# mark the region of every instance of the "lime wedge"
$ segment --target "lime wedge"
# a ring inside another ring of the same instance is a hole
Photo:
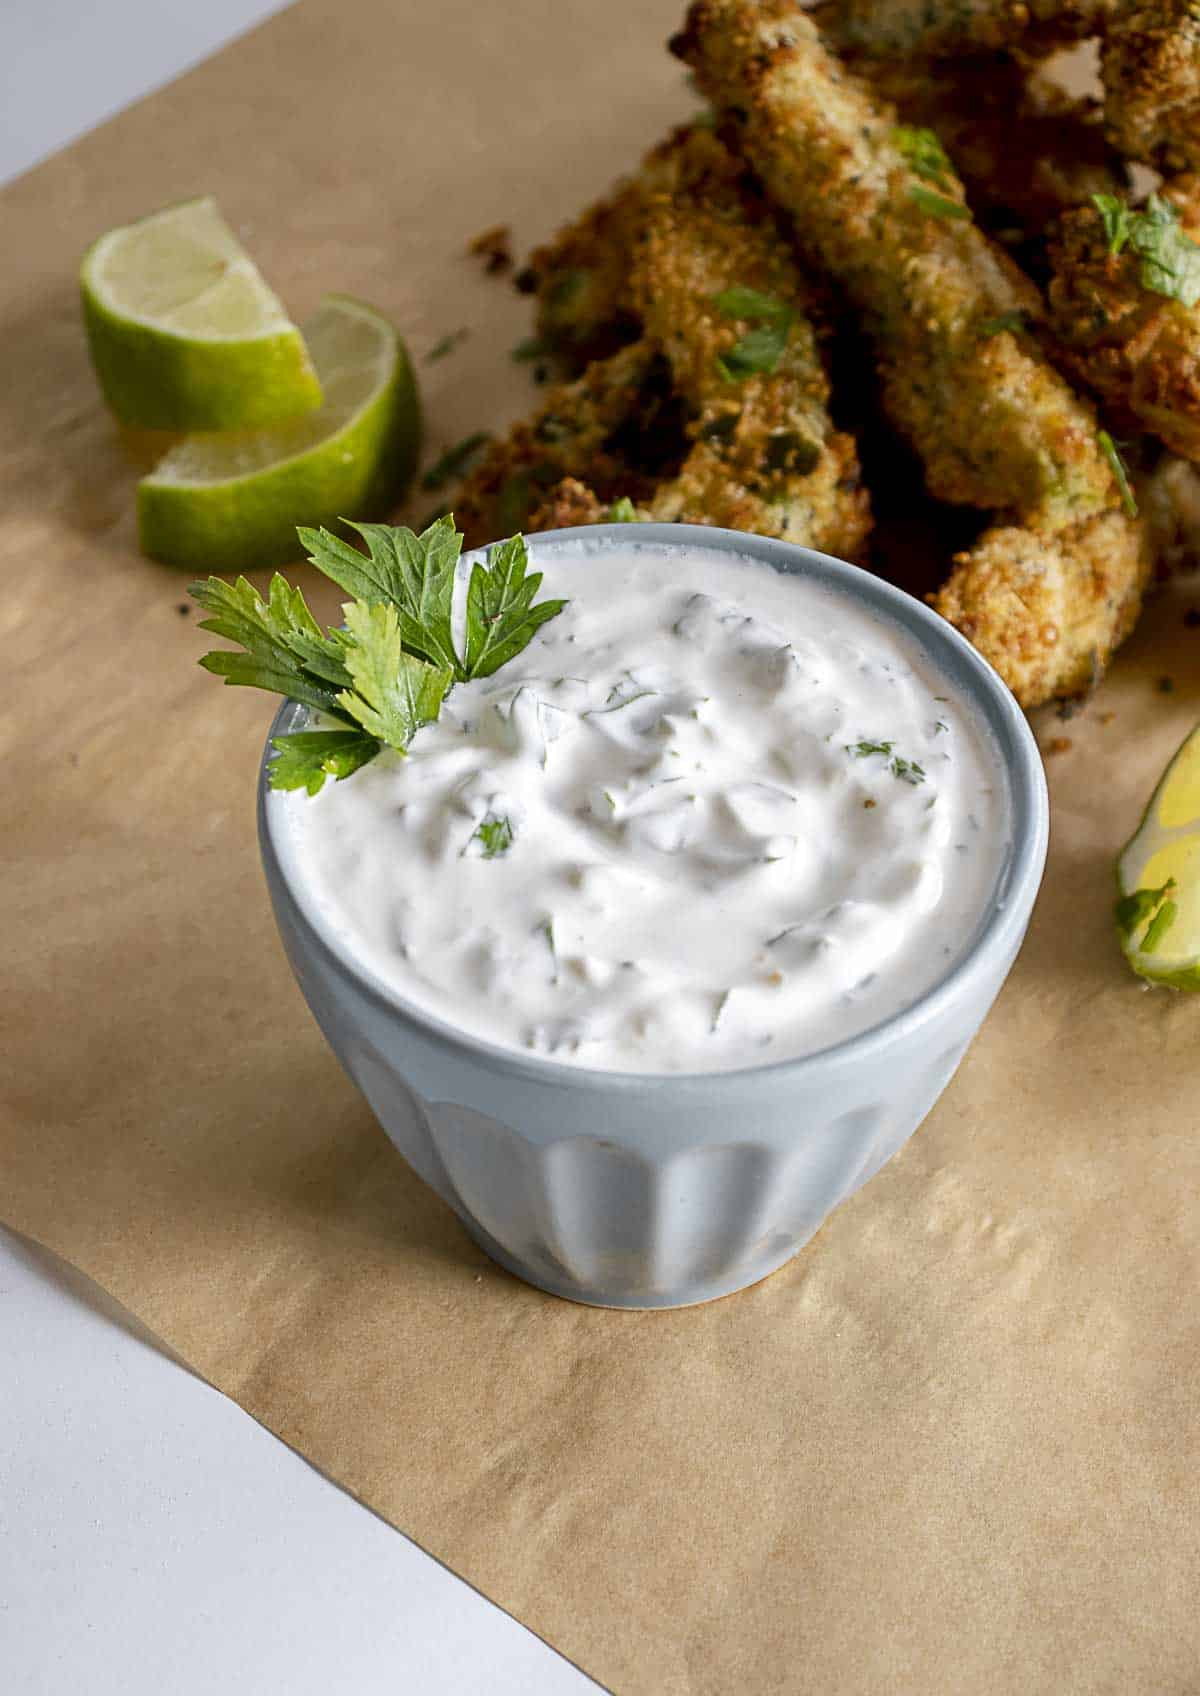
[[[102,235],[85,254],[81,269],[83,316],[93,362],[104,396],[121,423],[140,428],[180,431],[256,427],[308,411],[321,404],[321,388],[302,338],[209,197],[180,204]]]
[[[420,433],[420,411],[416,383],[403,342],[391,323],[368,306],[347,296],[331,295],[324,299],[303,330],[326,396],[322,409],[270,429],[188,437],[173,447],[137,488],[140,547],[153,559],[203,572],[236,572],[281,563],[299,556],[296,525],[330,526],[343,514],[363,520],[383,516],[403,493],[417,461]]]
[[[1122,947],[1133,970],[1147,980],[1190,991],[1200,990],[1200,729],[1198,725],[1180,747],[1161,777],[1139,827],[1117,860],[1118,898],[1115,916]]]

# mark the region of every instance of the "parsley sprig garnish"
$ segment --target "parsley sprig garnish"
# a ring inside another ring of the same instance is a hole
[[[368,544],[366,555],[324,529],[297,531],[313,565],[354,598],[343,607],[343,626],[323,632],[298,590],[276,573],[265,601],[243,576],[232,585],[215,576],[191,586],[189,592],[210,615],[199,627],[239,645],[203,655],[200,664],[232,685],[258,687],[295,700],[338,721],[345,728],[304,731],[273,739],[271,787],[319,792],[327,776],[347,778],[387,747],[404,754],[418,729],[434,721],[452,684],[490,675],[526,646],[538,629],[567,603],[562,600],[535,601],[543,574],[529,572],[526,543],[520,534],[492,547],[485,563],[475,563],[467,588],[463,652],[453,632],[452,605],[462,537],[447,514],[418,535],[408,528],[365,523],[352,525]]]
[[[1127,247],[1140,260],[1139,281],[1143,288],[1180,302],[1191,309],[1200,299],[1200,247],[1182,228],[1179,211],[1171,202],[1152,193],[1144,209],[1134,210],[1116,196],[1096,193],[1091,198],[1102,220],[1110,254],[1117,256]]]
[[[712,304],[723,317],[740,320],[754,326],[716,360],[717,369],[728,382],[740,381],[750,375],[774,373],[785,348],[794,319],[793,310],[785,300],[745,285],[734,285],[713,296]]]

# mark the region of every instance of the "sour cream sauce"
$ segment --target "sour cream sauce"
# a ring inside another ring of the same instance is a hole
[[[542,595],[569,596],[569,606],[494,677],[454,688],[437,723],[419,732],[406,759],[390,753],[311,799],[302,792],[271,798],[284,809],[307,899],[357,959],[395,992],[460,1029],[513,1049],[587,1067],[654,1073],[731,1069],[805,1055],[880,1023],[932,987],[965,948],[994,889],[1007,849],[1007,790],[998,757],[963,701],[904,632],[840,591],[706,548],[583,543],[546,552]]]

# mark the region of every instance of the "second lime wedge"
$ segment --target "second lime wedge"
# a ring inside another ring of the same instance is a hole
[[[340,516],[368,519],[383,516],[402,495],[415,467],[420,443],[420,411],[416,383],[403,342],[394,327],[374,309],[347,296],[330,295],[320,305],[303,330],[326,398],[320,410],[269,429],[190,437],[173,447],[138,488],[138,525],[141,550],[158,561],[204,572],[237,572],[279,564],[299,556],[296,526],[331,526]]]
[[[1132,969],[1147,980],[1186,990],[1200,990],[1200,725],[1186,739],[1164,771],[1138,829],[1118,858],[1116,919],[1122,946]]]

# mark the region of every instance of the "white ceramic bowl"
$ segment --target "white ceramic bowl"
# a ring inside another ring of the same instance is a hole
[[[995,893],[965,951],[944,978],[906,1010],[867,1031],[811,1056],[730,1072],[659,1076],[593,1070],[507,1050],[455,1029],[376,979],[308,906],[275,794],[260,780],[259,825],[265,872],[279,928],[296,977],[328,1041],[403,1156],[456,1212],[471,1235],[501,1266],[557,1295],[596,1305],[653,1309],[700,1302],[746,1287],[777,1269],[810,1239],[833,1208],[873,1176],[917,1128],[953,1074],[1011,968],[1043,873],[1049,811],[1040,754],[1023,715],[996,674],[949,624],[904,592],[843,562],[778,541],[708,528],[640,524],[596,527],[596,539],[678,543],[754,556],[779,569],[809,574],[871,607],[903,628],[974,706],[1007,766],[1011,799],[1010,850]],[[529,539],[535,561],[580,534],[561,530]],[[288,703],[270,733],[285,733],[302,710]]]

